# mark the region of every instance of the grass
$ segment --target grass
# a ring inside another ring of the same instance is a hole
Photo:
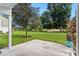
[[[26,40],[25,33],[24,31],[16,31],[14,32],[13,33],[13,40],[12,41],[13,45],[19,44],[30,40],[37,39],[48,41],[53,42],[64,44],[65,44],[66,38],[66,33],[57,33],[53,32],[55,33],[49,32],[28,32],[28,38]],[[3,48],[8,46],[8,35],[6,34],[1,34],[0,32],[0,46],[3,47]]]

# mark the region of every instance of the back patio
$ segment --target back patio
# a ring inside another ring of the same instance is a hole
[[[14,46],[9,50],[7,48],[5,49],[0,50],[3,52],[0,54],[2,56],[71,56],[72,49],[67,47],[64,45],[56,43],[45,41],[34,39],[36,40],[29,41],[18,45]]]

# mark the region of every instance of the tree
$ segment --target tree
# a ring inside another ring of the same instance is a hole
[[[19,26],[18,27],[20,26],[24,28],[26,32],[26,38],[27,36],[27,28],[28,24],[31,19],[35,19],[37,16],[37,8],[32,7],[30,3],[20,3],[16,5],[13,9],[13,17],[14,17],[13,21],[15,21],[15,24]]]
[[[29,23],[30,30],[31,30],[35,29],[33,30],[38,31],[41,27],[42,26],[41,22],[40,17],[38,17],[36,18],[31,20]]]
[[[60,29],[61,32],[61,28],[65,29],[67,27],[67,23],[66,20],[69,19],[71,11],[71,4],[63,3],[55,3],[51,4],[53,3],[48,3],[48,10],[52,19],[53,23],[53,28]]]
[[[50,15],[48,11],[44,11],[44,12],[40,18],[41,18],[41,23],[42,21],[43,28],[50,29],[52,29],[52,21]]]

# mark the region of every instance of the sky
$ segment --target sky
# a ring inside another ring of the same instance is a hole
[[[46,9],[47,11],[47,3],[32,3],[32,7],[36,7],[41,9],[39,9],[39,14],[41,15]],[[71,6],[72,10],[71,8],[71,15],[70,19],[72,19],[76,14],[75,15],[77,8],[77,4],[75,3],[74,2]]]

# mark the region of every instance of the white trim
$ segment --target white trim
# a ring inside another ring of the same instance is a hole
[[[8,37],[9,35],[9,41],[8,39],[9,44],[8,42],[8,48],[11,49],[12,45],[12,9],[8,10],[10,11],[9,18],[9,33]]]

